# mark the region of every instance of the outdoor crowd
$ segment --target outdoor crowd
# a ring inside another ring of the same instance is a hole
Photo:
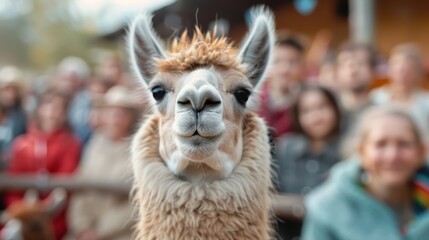
[[[0,138],[2,171],[15,175],[34,175],[36,180],[49,176],[71,176],[81,180],[131,183],[132,174],[128,159],[131,136],[141,116],[145,112],[144,103],[124,71],[120,61],[113,56],[107,58],[97,65],[93,75],[89,67],[81,58],[69,57],[60,62],[54,72],[35,78],[32,86],[24,86],[21,72],[16,68],[7,66],[0,69],[0,98],[1,102],[0,127]],[[53,229],[56,239],[131,239],[132,209],[127,195],[92,192],[79,192],[71,194],[65,208],[53,217]],[[22,201],[24,192],[8,192],[2,197],[10,215],[24,208]],[[49,193],[42,192],[39,199],[48,199]]]
[[[358,43],[345,43],[335,51],[331,50],[317,68],[311,70],[306,61],[307,48],[298,36],[288,34],[279,34],[273,62],[260,93],[259,113],[270,128],[273,144],[273,165],[277,174],[273,179],[279,193],[305,196],[306,213],[304,223],[286,219],[278,220],[276,224],[279,235],[284,239],[306,239],[310,240],[337,239],[426,239],[429,234],[429,215],[426,210],[429,203],[429,170],[426,166],[426,137],[429,130],[429,95],[423,87],[426,74],[423,56],[415,44],[401,44],[394,48],[386,60],[373,47]],[[55,70],[30,81],[32,85],[24,85],[23,74],[17,68],[6,66],[0,68],[0,147],[2,171],[14,175],[55,176],[72,176],[80,179],[130,182],[132,175],[127,159],[131,135],[147,109],[137,87],[117,58],[111,57],[104,59],[92,72],[83,59],[68,57],[59,63]],[[54,217],[53,224],[56,239],[94,240],[99,239],[130,239],[132,220],[131,205],[126,196],[87,192],[70,194],[66,208]],[[7,192],[2,196],[5,207],[12,209],[25,195],[21,192]],[[376,86],[373,80],[382,76],[389,80],[381,86]],[[41,199],[47,198],[48,193],[41,193]]]

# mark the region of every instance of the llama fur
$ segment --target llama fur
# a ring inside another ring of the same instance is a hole
[[[147,117],[133,139],[131,149],[131,158],[134,175],[133,200],[137,210],[136,239],[200,239],[213,240],[217,239],[234,240],[246,239],[269,240],[273,232],[271,226],[270,191],[272,187],[270,171],[270,149],[267,130],[264,121],[249,109],[257,97],[257,91],[262,84],[274,47],[274,27],[272,14],[263,7],[253,9],[253,23],[251,31],[239,49],[235,48],[225,37],[218,37],[216,28],[212,33],[203,34],[197,27],[192,38],[188,38],[186,31],[180,38],[173,41],[168,51],[164,52],[158,38],[150,25],[150,16],[144,15],[136,18],[130,26],[129,42],[131,65],[149,95],[151,90],[164,91],[165,96],[152,101],[155,111],[151,116]],[[251,93],[244,103],[235,94]]]

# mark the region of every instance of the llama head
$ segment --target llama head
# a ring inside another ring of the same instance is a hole
[[[235,49],[231,43],[224,37],[218,37],[216,28],[212,33],[203,34],[197,27],[192,38],[188,38],[186,31],[180,38],[173,41],[169,49],[165,52],[151,26],[151,18],[146,15],[138,16],[130,26],[129,39],[129,52],[133,69],[147,93],[151,95],[152,104],[160,119],[159,130],[159,152],[169,169],[178,176],[186,180],[202,182],[225,178],[231,174],[241,159],[243,147],[243,127],[244,115],[257,97],[257,92],[262,83],[273,52],[275,32],[272,13],[261,7],[252,10],[253,23],[248,35],[239,49]]]

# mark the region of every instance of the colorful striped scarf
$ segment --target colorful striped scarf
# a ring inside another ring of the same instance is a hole
[[[414,217],[418,217],[423,213],[429,208],[429,167],[425,166],[417,172],[414,178],[414,180],[412,184],[413,190],[413,207]]]

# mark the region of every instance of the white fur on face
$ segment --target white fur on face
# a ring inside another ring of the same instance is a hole
[[[274,25],[272,13],[263,7],[252,9],[253,26],[240,48],[237,58],[244,70],[213,63],[213,67],[191,70],[187,69],[180,72],[157,69],[156,59],[165,60],[174,56],[165,54],[150,23],[150,17],[146,15],[139,17],[132,23],[129,38],[129,47],[132,65],[144,88],[149,90],[153,87],[162,87],[167,95],[155,104],[160,116],[159,132],[160,138],[159,153],[171,171],[188,179],[199,178],[203,180],[211,179],[214,174],[218,178],[226,178],[240,162],[242,151],[243,116],[246,111],[246,106],[253,105],[255,97],[251,97],[247,105],[236,99],[235,95],[238,90],[246,90],[250,92],[257,92],[265,77],[267,67],[270,63],[275,40]],[[196,49],[186,49],[184,51],[192,51]],[[210,65],[205,62],[204,66]]]
[[[197,161],[210,156],[217,149],[220,138],[225,130],[225,126],[223,122],[223,110],[222,99],[217,89],[216,75],[208,69],[199,69],[190,73],[186,80],[186,84],[178,93],[176,101],[174,128],[176,135],[176,142],[181,152],[187,157]]]
[[[190,180],[195,179],[203,180],[224,178],[230,175],[241,159],[242,145],[241,135],[242,131],[242,116],[244,108],[236,101],[232,92],[238,88],[245,86],[249,89],[249,84],[246,79],[240,72],[222,71],[213,67],[202,68],[180,75],[168,76],[176,79],[167,78],[166,74],[159,79],[171,79],[162,85],[171,86],[173,82],[175,87],[168,87],[171,90],[162,105],[163,113],[163,120],[160,130],[160,153],[169,169],[174,173]],[[189,168],[195,169],[196,164],[208,169],[201,172],[189,172]]]

